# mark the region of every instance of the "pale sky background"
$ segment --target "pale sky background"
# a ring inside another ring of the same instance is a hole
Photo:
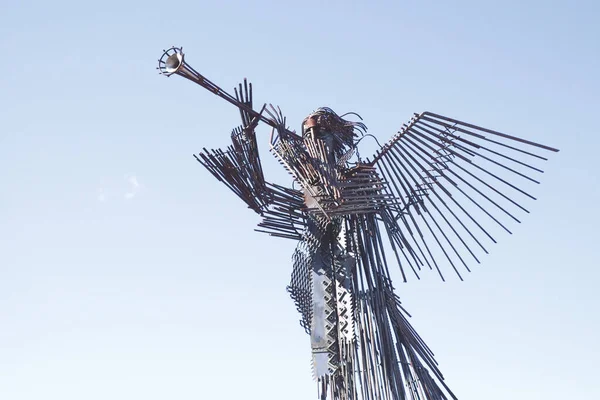
[[[159,77],[154,68],[163,48],[182,44],[191,65],[228,91],[246,76],[254,83],[255,101],[279,104],[294,129],[311,110],[324,104],[340,112],[358,111],[379,140],[387,140],[414,112],[433,111],[562,149],[548,161],[529,214],[511,235],[503,235],[463,283],[452,277],[443,284],[434,272],[396,286],[417,330],[432,348],[451,388],[461,400],[600,399],[600,320],[598,238],[600,192],[598,174],[600,102],[600,3],[596,1],[408,2],[296,2],[106,1],[92,3],[76,1],[3,1],[0,5],[0,52],[4,58],[0,86],[0,394],[1,400],[268,399],[316,399],[316,387],[311,378],[309,338],[298,324],[299,317],[286,292],[294,243],[252,232],[259,219],[191,157],[203,147],[225,147],[240,115],[233,107],[185,79]],[[258,129],[268,176],[282,184],[290,181],[266,151],[269,130]]]

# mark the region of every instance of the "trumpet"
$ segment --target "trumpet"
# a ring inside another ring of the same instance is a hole
[[[159,73],[168,77],[174,75],[178,75],[191,81],[199,85],[237,107],[239,109],[249,114],[254,123],[261,121],[276,129],[282,129],[282,126],[272,119],[269,119],[260,112],[255,111],[251,106],[241,101],[225,91],[198,72],[186,62],[182,47],[177,47],[173,46],[167,50],[163,50],[163,54],[158,61],[158,67]]]

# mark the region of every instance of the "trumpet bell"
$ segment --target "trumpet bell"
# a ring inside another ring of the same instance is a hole
[[[168,76],[177,73],[184,64],[184,54],[181,48],[176,47],[172,47],[165,51],[164,50],[159,62],[158,69],[161,74]]]
[[[183,60],[183,56],[182,53],[175,53],[168,57],[165,63],[165,70],[169,73],[171,74],[177,72],[177,71],[181,65]]]

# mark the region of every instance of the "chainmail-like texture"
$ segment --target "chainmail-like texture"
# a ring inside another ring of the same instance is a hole
[[[300,241],[292,256],[293,266],[290,283],[287,289],[296,306],[297,309],[301,316],[300,324],[309,334],[312,317],[312,266],[323,236],[323,227],[320,227],[321,223],[316,218],[309,218],[307,222],[308,226],[305,230]]]

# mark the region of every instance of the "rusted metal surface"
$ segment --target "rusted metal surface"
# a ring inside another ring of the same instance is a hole
[[[497,241],[492,234],[499,230],[510,232],[507,226],[520,214],[530,212],[520,203],[534,199],[530,187],[539,183],[536,175],[542,173],[539,163],[547,159],[540,154],[559,151],[547,146],[429,112],[417,114],[370,159],[361,160],[356,146],[367,131],[363,122],[353,122],[327,108],[319,108],[303,121],[301,135],[289,130],[281,110],[266,104],[257,112],[253,108],[252,85],[243,80],[231,96],[188,65],[180,48],[170,48],[158,62],[161,74],[183,76],[236,106],[240,111],[242,124],[233,130],[230,145],[224,150],[203,150],[195,158],[262,218],[257,231],[299,242],[293,256],[291,281],[288,290],[301,316],[300,324],[310,336],[314,375],[318,382],[319,398],[333,400],[382,399],[441,400],[456,397],[446,384],[431,351],[408,322],[407,314],[394,291],[389,270],[390,263],[398,266],[405,282],[410,273],[418,277],[423,267],[434,270],[444,279],[445,270],[451,268],[460,279],[471,263],[480,263],[480,253],[488,254],[487,245]],[[255,132],[259,121],[271,126],[270,151],[291,176],[298,189],[267,182],[264,177]]]

